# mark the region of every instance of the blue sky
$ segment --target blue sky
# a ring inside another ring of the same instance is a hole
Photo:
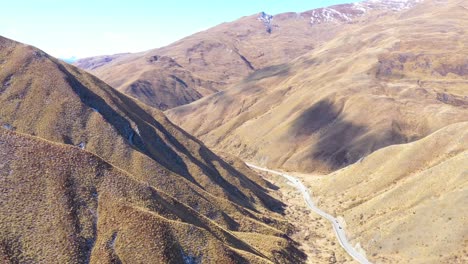
[[[242,16],[254,14],[263,11],[272,14],[291,11],[298,12],[324,6],[353,1],[335,0],[318,1],[314,0],[237,0],[233,1],[211,0],[200,0],[196,1],[184,0],[38,0],[25,0],[23,1],[10,1],[6,4],[1,4],[0,27],[0,35],[36,46],[57,57],[66,58],[73,56],[83,57],[124,52],[137,52],[167,45],[181,38],[224,22],[232,21]]]

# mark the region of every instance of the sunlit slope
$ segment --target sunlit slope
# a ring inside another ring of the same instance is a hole
[[[263,263],[270,263],[267,257],[235,236],[172,197],[141,181],[95,156],[78,148],[59,144],[19,134],[0,128],[0,164],[1,186],[0,243],[0,254],[6,263],[23,263],[30,262],[53,263],[181,263],[189,259],[212,263],[238,263],[242,262]],[[279,246],[273,250],[282,250]]]
[[[209,220],[211,224],[230,231],[256,233],[277,237],[282,236],[291,228],[282,218],[280,214],[283,209],[283,204],[268,195],[268,184],[241,163],[231,158],[223,159],[209,150],[200,142],[167,120],[163,113],[135,101],[115,90],[95,77],[76,68],[53,58],[38,49],[0,37],[0,124],[3,128],[39,137],[57,143],[72,145],[90,152],[132,176],[134,180],[161,191],[172,197],[178,202]],[[277,259],[281,260],[301,259],[301,254],[296,251],[291,241],[286,239],[282,246],[291,247],[290,252],[281,247],[266,258],[270,260]]]
[[[370,259],[377,263],[465,263],[468,259],[466,250],[468,233],[467,221],[468,213],[466,206],[468,202],[468,122],[448,126],[420,140],[411,143],[387,147],[373,153],[359,162],[322,178],[319,182],[310,182],[314,196],[316,196],[320,206],[337,215],[343,215],[347,224],[347,231],[355,242],[360,242]]]
[[[161,112],[137,103],[106,85],[94,77],[71,66],[64,64],[33,48],[5,40],[6,45],[1,51],[4,59],[1,77],[4,81],[1,102],[0,119],[3,125],[18,131],[51,140],[81,147],[102,157],[128,172],[136,172],[146,178],[161,174],[159,184],[170,184],[171,174],[180,175],[181,188],[191,182],[221,198],[227,198],[245,205],[247,201],[244,197],[248,195],[235,190],[234,181],[244,181],[246,186],[254,186],[253,182],[245,178],[232,177],[238,172],[192,137],[170,123]],[[223,187],[233,186],[232,190]],[[257,178],[259,184],[265,184]]]
[[[223,23],[180,40],[165,47],[134,54],[122,54],[94,57],[78,60],[75,65],[94,74],[117,89],[150,105],[163,110],[186,104],[218,91],[220,91],[241,80],[256,70],[269,66],[286,63],[312,50],[320,48],[322,44],[336,36],[340,32],[347,31],[359,25],[379,19],[381,15],[396,13],[402,8],[408,8],[417,1],[409,0],[404,5],[399,1],[385,0],[383,1],[368,1],[361,3],[345,4],[311,10],[300,13],[293,12],[283,13],[272,16],[263,12],[241,18],[232,22]]]
[[[255,72],[241,82],[223,91],[190,104],[172,109],[166,112],[173,121],[212,147],[218,148],[262,165],[305,172],[334,170],[352,163],[380,148],[390,145],[414,141],[450,124],[468,120],[468,105],[467,36],[468,14],[461,1],[450,1],[442,5],[435,1],[426,1],[403,13],[384,15],[377,21],[365,24],[341,34],[321,47],[289,63],[265,68]]]
[[[240,80],[256,69],[273,64],[277,61],[283,62],[294,58],[312,49],[318,41],[319,35],[315,34],[318,30],[310,26],[305,19],[289,22],[285,26],[285,30],[276,30],[270,34],[266,31],[262,22],[257,20],[257,15],[242,18],[234,22],[223,24],[183,39],[166,47],[142,53],[123,55],[102,64],[103,57],[90,58],[77,61],[75,65],[89,71],[119,90],[142,101],[151,106],[164,110],[192,102],[223,89],[229,85]],[[329,29],[331,33],[335,30],[336,26]],[[292,44],[296,49],[285,47]],[[298,41],[291,42],[291,38]]]

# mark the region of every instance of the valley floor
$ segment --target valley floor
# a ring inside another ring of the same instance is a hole
[[[270,173],[257,171],[258,173],[268,181],[279,188],[271,193],[274,197],[286,204],[285,217],[295,228],[295,232],[291,237],[296,241],[301,244],[301,248],[308,257],[307,263],[356,263],[341,247],[336,239],[335,234],[330,223],[319,215],[311,211],[306,205],[302,194],[283,177]]]
[[[285,217],[295,228],[295,232],[291,237],[296,241],[301,244],[301,248],[308,257],[307,263],[356,263],[342,248],[339,244],[329,221],[310,210],[305,203],[303,195],[294,185],[282,176],[266,172],[259,172],[264,178],[279,188],[271,194],[286,204]],[[401,253],[408,248],[417,252],[420,241],[427,243],[444,244],[441,240],[424,240],[424,233],[430,233],[419,226],[412,226],[410,221],[404,222],[397,217],[388,221],[393,221],[407,229],[406,233],[412,233],[415,239],[398,239],[397,244],[393,243],[392,237],[378,240],[372,239],[371,243],[378,245],[370,248],[367,242],[366,252],[368,259],[374,263],[467,263],[466,247],[461,245],[454,249],[449,248],[443,255],[439,255],[437,259],[431,253],[423,254],[419,253],[412,259],[407,254]],[[358,236],[365,241],[366,237],[362,232],[379,233],[387,224],[374,226],[370,223],[362,222],[357,225],[349,215],[349,211],[343,211],[344,201],[338,197],[345,194],[332,194],[327,191],[331,187],[324,183],[330,180],[331,175],[317,175],[286,172],[290,175],[302,182],[308,189],[312,196],[314,203],[321,209],[337,218],[343,226],[350,243],[355,246]],[[431,219],[439,219],[433,209],[427,209],[429,215],[420,221],[426,221],[422,226],[427,226],[436,234],[436,238],[447,236],[453,239],[457,238],[444,230],[444,225],[436,223]],[[450,215],[447,219],[451,222],[453,228],[456,229],[460,220],[466,219],[463,213]],[[391,254],[387,253],[389,245],[393,247],[395,252]],[[405,236],[400,232],[395,232],[394,236]],[[464,230],[456,233],[464,237]],[[430,201],[436,209],[438,204]],[[466,240],[461,239],[461,243],[466,245]],[[326,194],[330,195],[336,199],[329,198]],[[333,181],[334,186],[340,183]],[[411,246],[412,241],[417,241]],[[464,188],[460,187],[461,193]],[[412,210],[418,211],[418,208]],[[348,220],[347,224],[344,218]]]

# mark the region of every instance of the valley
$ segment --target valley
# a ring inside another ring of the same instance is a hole
[[[9,263],[122,263],[129,262],[180,263],[185,257],[206,263],[229,262],[269,263],[274,262],[301,262],[305,257],[288,235],[292,226],[280,216],[285,204],[269,195],[269,184],[233,157],[222,158],[205,147],[201,142],[167,120],[163,113],[138,102],[120,93],[95,77],[56,59],[37,48],[0,37],[0,79],[4,80],[0,97],[0,133],[0,181],[1,210],[0,219],[0,254]],[[255,244],[257,235],[262,237],[262,246]],[[43,240],[48,246],[42,248]]]
[[[61,60],[33,46],[0,35],[0,263],[172,263],[192,264],[211,263],[365,263],[398,264],[468,263],[468,40],[468,3],[463,0],[367,0],[293,12],[272,13],[261,11],[197,31],[174,42],[144,51],[112,54]],[[143,41],[134,37],[148,28],[140,19],[152,4],[114,3],[127,7],[120,10],[91,6],[110,21],[125,20],[129,27],[112,28],[123,35],[110,32],[98,33],[115,38],[115,45]],[[216,16],[198,3],[177,3],[177,17],[184,26]],[[153,37],[161,25],[150,25],[145,37]],[[181,28],[179,24],[161,23],[170,31]],[[138,16],[128,19],[133,8],[140,10]],[[78,14],[82,22],[94,18]],[[160,18],[167,14],[157,13],[150,16]],[[158,5],[162,10],[173,2]],[[102,45],[97,38],[92,45]]]
[[[363,253],[361,248],[359,253],[350,243],[346,238],[346,234],[343,228],[343,224],[336,218],[328,214],[315,206],[308,189],[296,177],[283,173],[256,166],[251,164],[246,164],[250,167],[256,170],[264,171],[273,174],[279,175],[285,178],[288,182],[290,184],[296,188],[304,198],[304,200],[310,210],[324,218],[329,221],[333,228],[336,238],[340,245],[347,253],[347,254],[360,263],[371,263],[366,259],[364,251]]]

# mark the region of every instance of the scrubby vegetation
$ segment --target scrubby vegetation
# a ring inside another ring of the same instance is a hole
[[[167,120],[161,112],[139,103],[115,90],[95,77],[50,56],[35,48],[0,37],[0,79],[3,86],[0,94],[1,154],[0,164],[2,187],[0,230],[1,257],[10,262],[83,263],[90,261],[94,263],[181,263],[184,258],[202,259],[204,263],[228,263],[248,261],[261,263],[274,261],[287,262],[302,262],[304,255],[282,254],[273,260],[272,255],[263,253],[245,240],[236,236],[233,232],[246,232],[253,235],[259,234],[281,240],[284,247],[295,247],[286,234],[291,228],[281,216],[283,204],[269,195],[268,184],[239,162],[225,160],[209,150],[200,142]]]

